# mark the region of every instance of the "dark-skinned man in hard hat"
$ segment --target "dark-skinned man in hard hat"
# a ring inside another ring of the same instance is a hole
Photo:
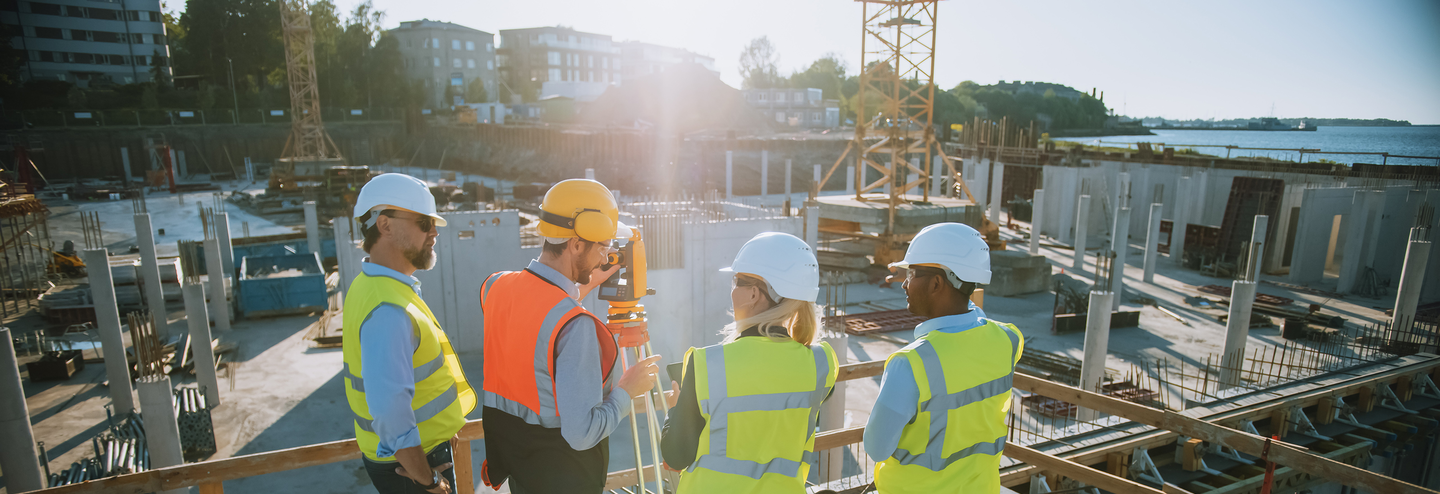
[[[909,311],[927,319],[915,328],[915,341],[888,357],[880,390],[865,429],[864,446],[869,457],[876,462],[875,485],[880,493],[992,493],[1000,491],[998,468],[1007,435],[1005,420],[1009,412],[1013,372],[1023,347],[1023,336],[1015,326],[990,320],[968,301],[977,285],[991,282],[989,249],[978,231],[960,223],[941,223],[927,226],[913,239],[903,260],[890,266],[907,269],[904,287]]]
[[[437,214],[434,200],[425,184],[412,176],[394,173],[374,177],[360,191],[353,216],[361,223],[364,240],[361,248],[370,255],[362,261],[362,273],[353,280],[346,295],[343,322],[343,355],[347,398],[352,409],[355,434],[367,473],[379,494],[427,493],[452,493],[453,480],[451,442],[477,404],[477,395],[468,383],[448,339],[420,295],[420,283],[412,275],[417,270],[430,269],[435,263],[434,243],[439,231],[447,222]]]
[[[497,489],[508,480],[515,493],[601,493],[608,471],[608,436],[633,409],[632,398],[651,388],[656,381],[658,355],[642,360],[621,374],[618,367],[621,351],[602,319],[587,311],[578,300],[617,269],[601,270],[615,239],[630,239],[630,229],[620,222],[618,208],[611,191],[595,180],[576,179],[559,182],[547,192],[542,203],[538,231],[546,239],[541,255],[523,270],[493,274],[482,283],[481,298],[485,332],[485,369],[483,422],[487,458],[480,471],[483,483]]]

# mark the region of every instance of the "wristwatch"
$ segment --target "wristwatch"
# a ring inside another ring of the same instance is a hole
[[[434,477],[431,484],[427,485],[421,485],[422,489],[428,491],[437,487],[440,485],[442,477],[439,472],[434,472]]]

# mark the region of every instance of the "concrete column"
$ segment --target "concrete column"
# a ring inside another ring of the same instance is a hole
[[[230,331],[230,319],[229,304],[226,293],[226,278],[223,274],[210,270],[208,276],[210,301],[209,312],[214,321],[215,330],[222,333]],[[204,244],[207,266],[222,266],[219,256],[218,239],[205,239]]]
[[[1189,222],[1189,204],[1191,200],[1191,179],[1187,177],[1179,177],[1177,181],[1177,191],[1174,202],[1175,206],[1173,216],[1169,250],[1170,261],[1177,266],[1183,266],[1184,260],[1184,247],[1186,236],[1186,226]]]
[[[172,389],[169,377],[163,375],[142,378],[138,384],[141,401],[146,443],[150,457],[152,469],[182,465],[184,464]],[[163,492],[178,494],[188,493],[188,489],[177,489]]]
[[[1432,246],[1431,241],[1421,240],[1418,232],[1419,228],[1412,228],[1404,262],[1392,319],[1392,329],[1408,331],[1413,323],[1423,286],[1428,261]]]
[[[307,243],[310,253],[320,253],[320,238],[318,222],[317,205],[316,201],[307,201],[303,203]]]
[[[211,216],[215,222],[216,236],[219,243],[219,251],[222,257],[222,262],[227,276],[234,276],[236,264],[235,264],[233,248],[228,217],[228,213],[218,212]]]
[[[1219,389],[1226,389],[1240,385],[1240,371],[1242,367],[1252,309],[1256,291],[1256,282],[1236,280],[1232,284],[1232,289],[1224,348],[1223,359],[1219,382]]]
[[[1039,255],[1040,236],[1040,231],[1044,207],[1044,189],[1036,189],[1034,192],[1032,207],[1031,234],[1029,246],[1029,255]]]
[[[817,164],[813,166],[812,191],[812,197],[818,197],[821,191],[821,182],[823,178],[822,171],[822,165]]]
[[[1208,171],[1202,170],[1197,171],[1198,179],[1198,183],[1194,183],[1194,190],[1192,190],[1192,198],[1193,202],[1189,210],[1189,220],[1194,223],[1201,224],[1205,223],[1207,196],[1209,194],[1208,183]]]
[[[807,201],[805,205],[805,239],[812,251],[818,253],[818,225],[820,217],[820,209],[818,201]]]
[[[763,196],[768,194],[768,150],[762,150],[761,155],[761,190],[760,194]]]
[[[1251,253],[1247,254],[1249,256],[1248,267],[1249,275],[1248,280],[1258,282],[1264,257],[1268,223],[1268,215],[1256,215],[1252,226]]]
[[[215,358],[211,344],[212,339],[204,295],[204,286],[199,283],[185,283],[183,289],[186,317],[191,343],[191,355],[194,360],[197,382],[205,387],[205,396],[207,401],[212,407],[220,404],[218,381],[215,370]]]
[[[1084,262],[1088,233],[1087,229],[1089,222],[1088,218],[1089,214],[1091,198],[1089,195],[1081,195],[1077,202],[1075,232],[1074,234],[1075,238],[1073,243],[1074,251],[1074,257],[1072,268],[1078,272],[1084,272]]]
[[[144,285],[144,293],[147,306],[153,317],[158,336],[163,340],[168,337],[168,318],[161,283],[155,246],[154,233],[148,213],[134,214],[134,220],[137,236],[137,244],[141,258],[140,276]],[[108,267],[108,261],[103,265]]]
[[[856,191],[856,183],[855,185],[856,174],[854,165],[847,165],[846,170],[846,186],[845,190],[846,194],[854,194]]]
[[[986,158],[978,161],[975,165],[975,173],[967,179],[967,185],[970,190],[975,196],[975,202],[977,206],[984,207],[989,204],[987,191],[989,182],[987,178],[990,160]]]
[[[728,199],[733,198],[733,151],[726,150],[725,177],[725,197]]]
[[[1080,382],[1079,388],[1090,391],[1098,391],[1102,384],[1105,376],[1109,337],[1113,294],[1105,291],[1091,291],[1088,311]],[[1095,421],[1099,414],[1093,410],[1082,408],[1077,413],[1077,419],[1084,421]]]
[[[1002,183],[1003,184],[1004,164],[997,161],[994,164],[994,172],[991,178],[991,188],[989,200],[990,207],[989,216],[991,221],[997,225],[1000,225],[1000,211],[1003,201]]]
[[[132,180],[132,173],[130,159],[128,152],[128,148],[124,147],[120,147],[120,152],[124,176],[122,183],[127,184]]]
[[[590,180],[595,180],[595,176],[594,169],[592,168],[586,168],[585,171],[585,179]]]
[[[943,162],[943,157],[939,155],[934,155],[932,161],[932,172],[930,176],[931,195],[935,197],[947,197],[950,195],[945,193],[943,185],[946,178],[945,171],[946,169]]]
[[[1130,224],[1131,209],[1127,207],[1122,207],[1117,209],[1114,226],[1112,232],[1112,247],[1116,253],[1114,275],[1111,279],[1113,298],[1112,310],[1118,310],[1119,306],[1123,299],[1124,285],[1124,274],[1129,250],[1128,235]]]
[[[96,313],[97,327],[100,335],[113,411],[117,414],[128,413],[135,409],[128,364],[125,357],[125,345],[121,330],[121,322],[116,301],[112,274],[109,267],[106,249],[86,249],[83,254],[87,269],[90,290]]]
[[[1163,203],[1153,203],[1151,207],[1146,238],[1144,263],[1143,266],[1144,271],[1143,280],[1147,283],[1154,283],[1155,270],[1159,255],[1158,250],[1158,241],[1162,219]]]
[[[37,454],[34,437],[11,334],[8,328],[0,326],[0,370],[0,436],[6,439],[0,442],[0,470],[4,473],[7,492],[25,492],[46,488],[46,483]]]
[[[820,431],[838,430],[845,427],[846,389],[846,382],[837,382],[829,398],[823,403],[820,415]],[[829,336],[822,338],[834,349],[838,361],[842,366],[848,362],[848,335],[843,331],[829,331]],[[844,455],[841,448],[830,449],[827,468],[821,469],[828,475],[820,481],[825,482],[837,480],[842,477]]]
[[[788,200],[792,192],[791,182],[792,182],[792,159],[785,159],[785,169],[784,184],[785,196]]]

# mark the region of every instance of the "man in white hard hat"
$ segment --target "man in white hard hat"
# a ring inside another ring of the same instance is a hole
[[[420,295],[420,282],[413,277],[414,271],[433,268],[435,260],[433,247],[439,230],[447,222],[437,214],[434,199],[424,182],[404,174],[391,173],[374,177],[360,190],[354,212],[364,235],[362,248],[370,255],[362,261],[362,271],[349,286],[343,318],[343,357],[345,365],[346,396],[354,415],[354,430],[368,477],[380,494],[420,492],[450,493],[454,482],[451,443],[478,401],[446,336]]]
[[[978,231],[960,223],[940,223],[926,227],[914,238],[903,260],[890,266],[907,270],[904,285],[909,311],[928,319],[915,328],[915,341],[888,357],[881,388],[865,429],[864,444],[867,453],[876,463],[875,484],[880,493],[999,492],[998,468],[1007,435],[1005,419],[1009,411],[1012,376],[1023,346],[1023,336],[1015,326],[990,320],[968,301],[978,284],[989,284],[991,277],[988,246]]]

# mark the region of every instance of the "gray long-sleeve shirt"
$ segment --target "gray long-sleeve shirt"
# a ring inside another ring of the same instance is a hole
[[[600,368],[600,350],[597,332],[611,338],[606,328],[600,327],[590,318],[577,317],[562,327],[556,343],[555,388],[562,437],[577,451],[592,448],[610,434],[632,410],[632,402],[623,389],[616,386],[621,373],[618,358],[606,381],[595,370]],[[577,284],[554,269],[533,259],[527,269],[566,291],[569,296],[579,299]]]

